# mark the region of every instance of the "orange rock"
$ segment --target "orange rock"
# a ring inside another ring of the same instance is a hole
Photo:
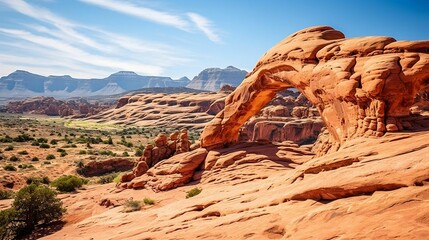
[[[286,38],[263,55],[253,70],[240,85],[225,99],[225,107],[205,128],[201,136],[201,146],[211,148],[228,145],[237,142],[241,126],[251,117],[259,112],[278,92],[288,88],[297,88],[318,110],[330,133],[328,144],[321,148],[326,152],[333,146],[338,147],[346,141],[359,136],[381,136],[387,131],[401,131],[403,128],[399,120],[409,116],[414,97],[418,91],[428,85],[426,80],[429,76],[429,55],[427,51],[428,42],[395,42],[395,39],[388,37],[366,37],[346,39],[342,33],[330,27],[322,26],[302,30]],[[386,122],[389,117],[395,120]]]

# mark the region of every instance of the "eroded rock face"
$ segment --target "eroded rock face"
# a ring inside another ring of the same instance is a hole
[[[200,148],[195,150],[178,154],[157,164],[148,170],[146,174],[134,178],[128,183],[124,183],[122,187],[138,189],[139,188],[150,188],[156,191],[163,191],[175,188],[183,185],[189,182],[194,174],[195,170],[206,158],[208,152],[205,148]]]
[[[52,116],[69,116],[73,115],[78,116],[88,116],[96,114],[111,107],[107,104],[101,105],[97,103],[93,104],[83,99],[75,100],[58,100],[52,97],[34,97],[23,100],[17,101],[13,101],[9,102],[5,108],[5,111],[11,113],[25,113],[27,112],[35,114],[42,114]]]
[[[96,161],[91,161],[84,165],[84,167],[83,167],[78,170],[80,174],[90,177],[95,176],[99,176],[108,173],[116,171],[127,171],[132,169],[134,165],[134,161],[128,158],[113,158],[109,159]]]
[[[162,160],[167,159],[175,155],[182,153],[189,152],[190,150],[191,143],[188,138],[187,129],[184,128],[179,131],[175,131],[168,136],[165,134],[160,133],[154,140],[154,145],[148,144],[145,148],[139,160],[135,166],[132,172],[124,174],[121,181],[124,182],[128,182],[132,180],[137,177],[139,177],[146,173],[148,170],[156,165]]]
[[[252,116],[258,112],[274,97],[277,92],[287,88],[296,88],[317,108],[330,133],[330,142],[337,147],[349,139],[361,136],[381,136],[387,131],[397,131],[413,127],[413,123],[407,120],[416,93],[429,84],[429,41],[412,42],[395,40],[389,37],[366,37],[346,39],[344,34],[330,27],[322,26],[302,30],[286,38],[271,49],[262,57],[240,86],[226,98],[225,107],[205,128],[201,137],[201,146],[210,148],[228,145],[237,141],[240,127]]]

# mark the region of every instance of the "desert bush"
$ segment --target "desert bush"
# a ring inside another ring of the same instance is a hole
[[[82,160],[80,160],[76,163],[76,167],[79,168],[79,169],[84,167],[84,164]]]
[[[122,154],[123,157],[129,157],[129,156],[128,152],[124,151]]]
[[[48,165],[52,163],[49,161],[44,161],[43,164]]]
[[[60,157],[64,157],[68,155],[67,152],[61,152]]]
[[[38,146],[41,148],[46,148],[44,149],[50,148],[50,145],[46,143],[42,143]]]
[[[186,198],[190,198],[195,196],[201,193],[202,191],[202,189],[200,188],[195,188],[191,189],[191,190],[187,192]]]
[[[48,141],[48,139],[44,138],[39,138],[38,137],[37,142],[42,143],[47,143]]]
[[[34,140],[35,139],[31,137],[27,134],[22,134],[12,139],[16,142],[26,142]]]
[[[80,188],[81,187],[89,181],[87,180],[76,176],[70,175],[64,175],[54,180],[51,184],[54,187],[59,191],[62,192],[71,192],[76,190],[76,188]]]
[[[135,156],[139,157],[143,155],[143,150],[139,148],[137,150],[136,148],[135,155]]]
[[[58,147],[57,152],[65,152],[67,151],[61,148],[59,148]]]
[[[144,198],[143,202],[144,202],[145,205],[154,205],[155,203],[156,202],[152,199],[148,198]]]
[[[114,173],[107,175],[103,176],[102,175],[98,181],[99,184],[105,184],[113,182],[115,178],[120,174],[118,173]]]
[[[4,190],[0,189],[0,200],[6,199],[10,199],[13,198],[14,194],[15,193],[11,190],[4,189],[6,190]]]
[[[17,171],[17,168],[10,164],[6,165],[3,167],[4,170],[9,171]]]
[[[9,161],[16,162],[20,160],[19,158],[14,155],[12,155],[9,159]]]
[[[4,210],[0,212],[0,235],[1,239],[20,239],[29,234],[39,225],[45,225],[61,219],[66,210],[62,206],[62,202],[56,197],[56,193],[46,186],[34,184],[30,184],[17,192],[16,194],[11,208]]]
[[[18,154],[23,155],[28,155],[28,152],[25,150],[21,151],[19,151]]]
[[[10,151],[14,150],[14,147],[11,145],[10,145],[6,147],[5,150],[6,151]]]
[[[58,142],[58,140],[54,139],[53,138],[50,142],[51,145],[56,145]]]
[[[33,184],[43,184],[47,185],[50,184],[50,180],[49,177],[45,176],[41,177],[29,177],[26,181],[26,182],[28,185]]]
[[[0,142],[3,143],[12,143],[13,141],[13,140],[10,136],[6,135],[5,137],[0,138]]]
[[[46,156],[46,160],[50,160],[55,159],[55,155],[51,154],[49,154]]]
[[[127,200],[124,205],[124,212],[128,212],[139,211],[141,208],[141,201],[134,200],[131,198]]]
[[[41,144],[39,142],[35,141],[33,141],[31,145],[34,146],[38,146]]]
[[[3,160],[7,158],[2,154],[0,154],[0,160]]]
[[[87,154],[87,151],[85,150],[80,150],[78,154],[81,155]]]
[[[39,161],[38,157],[34,157],[30,160],[34,162],[36,161]]]

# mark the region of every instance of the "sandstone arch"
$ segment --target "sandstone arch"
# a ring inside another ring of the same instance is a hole
[[[237,141],[240,127],[270,101],[277,92],[286,88],[294,87],[304,94],[318,109],[330,133],[331,140],[339,145],[348,139],[360,136],[381,136],[387,131],[396,131],[413,126],[403,118],[409,116],[409,109],[414,101],[414,97],[419,90],[429,84],[429,41],[397,41],[390,37],[363,37],[346,39],[344,34],[330,27],[320,26],[302,30],[286,38],[264,54],[251,73],[248,74],[242,84],[226,98],[224,110],[218,113],[214,119],[206,125],[201,137],[201,146],[208,148],[223,146]]]

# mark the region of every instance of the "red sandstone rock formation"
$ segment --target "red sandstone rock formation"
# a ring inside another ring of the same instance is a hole
[[[119,171],[127,171],[133,168],[134,164],[134,161],[130,159],[126,158],[113,158],[109,159],[96,161],[91,161],[86,164],[82,168],[78,169],[78,172],[83,175],[91,177],[92,176],[97,176],[112,172]]]
[[[82,115],[87,116],[95,114],[105,110],[111,106],[107,105],[99,105],[98,103],[92,104],[83,99],[77,100],[67,100],[69,101],[58,100],[52,97],[35,97],[19,101],[13,101],[8,103],[6,107],[6,112],[13,113],[23,113],[27,112],[37,114],[43,114],[51,116],[69,116],[73,115],[82,116]]]
[[[175,155],[186,152],[189,152],[191,143],[188,138],[187,129],[182,129],[179,131],[173,132],[169,137],[165,134],[159,134],[154,140],[155,146],[149,143],[145,148],[141,157],[134,168],[132,172],[123,175],[121,182],[128,182],[134,179],[134,178],[142,176],[144,174],[151,168],[157,164],[162,160],[167,159]]]
[[[330,141],[336,149],[347,140],[359,136],[381,136],[387,131],[391,132],[413,127],[406,119],[410,113],[409,109],[414,102],[414,97],[418,91],[429,84],[429,41],[412,42],[395,40],[389,37],[365,37],[348,39],[340,32],[330,27],[322,26],[302,30],[286,38],[264,54],[253,70],[236,90],[227,97],[225,109],[219,113],[205,128],[201,137],[201,146],[210,148],[227,145],[238,140],[240,127],[252,116],[258,112],[281,90],[294,87],[304,94],[309,101],[317,107],[330,133]]]

